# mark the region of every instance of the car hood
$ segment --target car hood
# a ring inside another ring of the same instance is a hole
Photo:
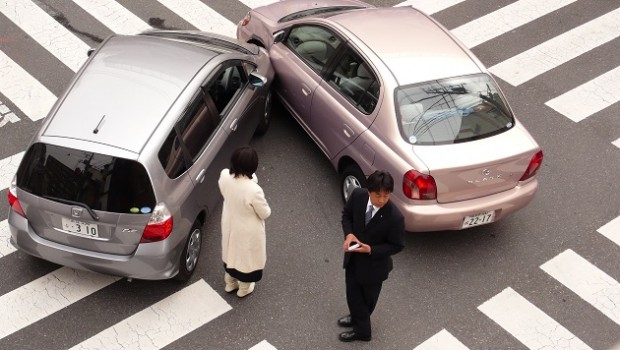
[[[447,203],[482,197],[507,190],[515,187],[528,166],[532,157],[540,148],[525,129],[518,125],[504,133],[483,139],[456,144],[424,146],[420,145],[412,146],[413,151],[427,166],[430,174],[435,180],[437,187],[437,202],[442,203]]]
[[[283,0],[266,6],[255,8],[253,11],[258,13],[265,17],[270,19],[276,23],[281,18],[287,15],[313,8],[340,6],[352,6],[373,7],[370,5],[360,1],[350,0],[334,0],[312,1]]]

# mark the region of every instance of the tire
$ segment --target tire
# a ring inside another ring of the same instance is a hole
[[[342,196],[344,203],[346,203],[350,195],[355,188],[366,187],[366,178],[361,169],[355,164],[351,164],[345,168],[341,175],[341,182]]]
[[[201,249],[202,237],[202,223],[198,220],[196,220],[193,225],[189,233],[182,253],[179,262],[179,271],[175,278],[176,280],[185,282],[189,279],[195,270],[197,265]]]
[[[272,108],[272,94],[269,90],[265,98],[265,102],[260,121],[255,131],[255,135],[260,136],[264,135],[267,131],[270,125]]]

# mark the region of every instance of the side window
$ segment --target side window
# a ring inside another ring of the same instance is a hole
[[[208,92],[211,96],[217,108],[219,114],[223,115],[225,112],[233,103],[243,90],[248,80],[247,74],[241,62],[236,62],[235,64],[225,69],[217,76],[215,80],[209,83],[207,87]]]
[[[328,79],[332,86],[338,90],[355,106],[361,111],[366,114],[372,113],[377,103],[379,95],[379,83],[375,75],[366,62],[357,54],[349,49],[344,56],[337,63],[333,71],[329,76]]]
[[[316,71],[320,72],[328,61],[334,54],[342,41],[332,32],[322,27],[306,25],[296,27],[291,30],[285,44],[288,47]]]

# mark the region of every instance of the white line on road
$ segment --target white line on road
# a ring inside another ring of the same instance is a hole
[[[410,0],[402,2],[394,6],[411,6],[424,12],[430,15],[438,12],[458,4],[466,0],[436,0],[432,1],[426,0]]]
[[[10,232],[7,221],[6,219],[0,222],[0,258],[9,255],[17,250],[10,244]]]
[[[277,350],[277,349],[265,340],[262,341],[249,349],[250,350]]]
[[[442,328],[442,330],[413,349],[416,350],[444,350],[448,349],[453,350],[469,350],[466,346],[459,341],[459,340],[446,330]]]
[[[579,122],[593,114],[619,101],[620,101],[620,66],[584,84],[573,89],[545,103],[547,105],[575,122]]]
[[[620,216],[600,227],[597,231],[618,245],[620,245]],[[619,140],[616,141],[620,141],[620,138]],[[617,146],[620,147],[620,145]]]
[[[1,191],[9,187],[13,178],[22,159],[25,152],[22,151],[18,153],[4,159],[0,160],[0,191]]]
[[[236,25],[226,18],[221,15],[217,12],[198,0],[186,0],[182,1],[172,0],[157,0],[162,4],[201,31],[212,32],[232,37],[236,37]]]
[[[77,71],[82,64],[86,61],[87,57],[86,53],[89,48],[86,44],[55,20],[39,7],[29,0],[12,0],[10,1],[0,1],[0,12],[6,16],[43,47],[51,53],[72,70]]]
[[[520,0],[491,13],[451,30],[467,47],[471,48],[483,43],[543,16],[559,9],[578,0]]]
[[[119,34],[136,34],[152,28],[148,24],[114,0],[72,0],[79,6],[107,27],[112,31]]]
[[[509,287],[504,290],[478,307],[478,309],[494,321],[531,350],[545,349],[546,350],[590,350],[592,349],[569,331],[511,288]]]
[[[619,148],[620,148],[620,138],[619,138],[611,143],[613,144],[613,145]]]
[[[4,53],[0,51],[0,87],[0,91],[9,99],[30,119],[34,121],[44,118],[47,114],[57,99],[51,92]]]
[[[145,350],[162,348],[233,308],[202,279],[141,311],[71,348],[71,350],[96,349],[100,350],[113,349],[136,349]]]
[[[570,289],[580,297],[589,303],[612,320],[620,325],[620,284],[615,280],[604,272],[573,251],[568,249],[539,267],[551,276]]]
[[[81,299],[105,287],[118,280],[120,278],[90,272],[75,270],[63,267],[12,291],[0,297],[0,339],[5,337],[64,308]]]
[[[269,5],[279,1],[277,0],[239,0],[248,7],[253,9],[254,8]]]
[[[620,36],[620,8],[619,8],[547,41],[522,53],[508,59],[488,69],[495,75],[514,86],[517,86],[560,65]]]

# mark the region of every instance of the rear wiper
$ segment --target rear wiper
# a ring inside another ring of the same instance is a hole
[[[86,209],[91,216],[95,221],[99,221],[99,218],[97,214],[87,205],[83,203],[75,201],[60,198],[46,195],[43,195],[44,198],[59,202],[66,204],[79,206]]]
[[[491,104],[500,111],[501,111],[501,113],[508,117],[509,116],[510,116],[504,108],[491,97],[488,96],[481,93],[479,96],[481,98],[485,101]]]

